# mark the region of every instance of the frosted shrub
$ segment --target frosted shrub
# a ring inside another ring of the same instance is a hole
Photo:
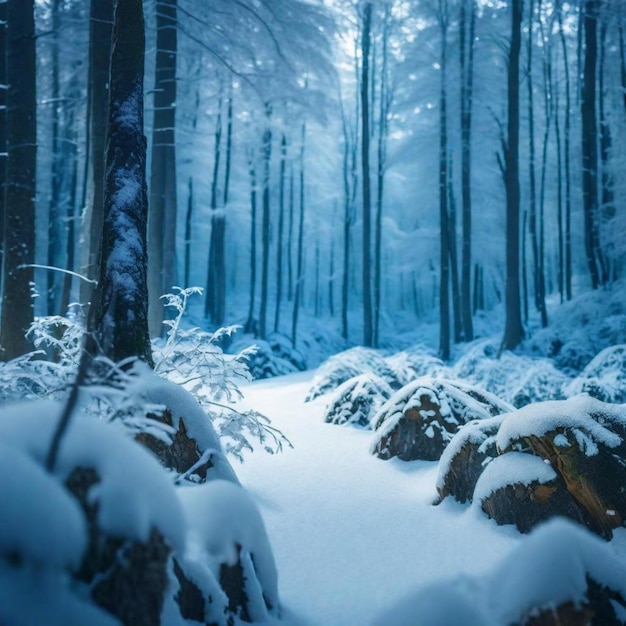
[[[213,333],[208,333],[197,328],[183,329],[181,323],[190,296],[201,293],[199,288],[175,288],[175,292],[163,297],[166,306],[174,310],[173,318],[163,322],[168,328],[165,340],[156,340],[153,344],[155,371],[158,375],[180,385],[193,394],[210,418],[221,439],[224,450],[241,460],[244,449],[253,450],[253,441],[258,441],[267,452],[274,453],[291,444],[280,431],[272,427],[267,417],[253,410],[239,411],[235,405],[242,397],[237,383],[251,379],[245,363],[247,355],[255,349],[249,348],[236,355],[225,355],[220,347],[221,343],[236,330],[235,326],[220,329]],[[28,332],[36,350],[25,356],[0,365],[0,399],[4,401],[41,398],[65,399],[74,381],[82,348],[84,329],[80,315],[37,318]],[[167,427],[147,417],[159,408],[146,403],[137,380],[141,371],[130,362],[116,364],[104,358],[98,358],[98,379],[91,379],[84,391],[89,394],[87,410],[103,419],[121,421],[132,433],[147,432],[166,439],[170,434]]]

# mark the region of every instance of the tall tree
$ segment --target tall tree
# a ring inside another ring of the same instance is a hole
[[[148,326],[147,251],[146,230],[148,211],[146,172],[146,139],[144,135],[144,70],[145,38],[143,4],[142,0],[117,0],[114,21],[112,46],[109,114],[105,168],[104,215],[98,290],[96,301],[94,334],[98,350],[114,362],[136,356],[152,365],[152,357]]]
[[[596,91],[598,50],[597,40],[598,0],[585,0],[582,8],[584,15],[583,19],[584,29],[584,60],[581,102],[582,130],[582,173],[585,250],[592,288],[597,289],[600,283],[601,276],[599,252],[598,211],[599,207],[598,194],[598,148],[597,109],[596,105],[597,95]]]
[[[507,134],[504,142],[504,163],[501,163],[503,172],[506,195],[506,284],[505,307],[505,330],[501,349],[512,350],[523,340],[524,332],[521,315],[520,272],[520,194],[519,169],[519,137],[520,115],[519,97],[521,34],[523,6],[522,0],[511,0],[511,30],[508,61]]]
[[[266,127],[263,136],[263,157],[262,200],[262,254],[261,277],[261,294],[259,318],[259,335],[261,339],[265,339],[267,330],[267,311],[268,305],[270,237],[270,181],[272,146],[272,131],[270,126],[271,118],[271,109],[270,105],[266,105]]]
[[[362,67],[360,89],[362,131],[361,136],[362,186],[363,220],[362,262],[363,284],[363,311],[364,333],[363,342],[365,346],[373,346],[372,293],[371,266],[371,194],[370,171],[370,99],[369,95],[370,85],[370,78],[369,74],[370,62],[372,8],[372,2],[366,2],[364,6],[361,47]]]
[[[92,197],[86,208],[83,225],[83,249],[85,266],[82,272],[90,279],[97,277],[102,233],[103,216],[106,138],[106,131],[109,115],[108,111],[109,101],[109,77],[114,6],[114,0],[91,0],[90,7],[89,38],[89,79],[88,92],[87,135],[89,140],[91,168],[93,183]],[[87,281],[81,281],[80,292],[80,302],[86,304],[91,301],[93,285]]]
[[[34,0],[9,0],[7,4],[7,45],[6,66],[8,86],[7,91],[7,156],[5,226],[2,309],[0,323],[0,342],[3,360],[9,360],[22,355],[32,348],[24,335],[33,321],[33,301],[31,295],[31,284],[34,277],[33,268],[35,249],[35,219],[37,138],[35,21],[34,20]]]
[[[150,185],[150,204],[148,229],[149,261],[150,334],[158,337],[162,331],[163,309],[159,298],[175,285],[176,251],[177,183],[176,170],[176,109],[177,87],[177,0],[156,0],[156,28],[157,32],[155,72]]]
[[[449,240],[450,232],[448,217],[448,148],[447,125],[447,91],[446,80],[448,16],[447,0],[439,0],[438,11],[438,17],[440,33],[440,82],[439,153],[439,203],[440,225],[440,266],[439,299],[440,326],[439,349],[441,358],[446,362],[450,357],[450,309],[449,304],[450,270]]]
[[[281,140],[281,151],[280,162],[279,185],[278,228],[276,249],[277,253],[276,262],[276,300],[274,324],[274,332],[278,332],[280,320],[280,310],[283,292],[283,256],[284,252],[283,247],[284,216],[285,202],[286,165],[287,153],[287,141],[286,136],[283,132]]]
[[[469,0],[469,27],[466,26],[467,18],[467,0],[461,0],[460,31],[460,47],[461,91],[460,103],[461,117],[461,143],[462,219],[461,303],[464,337],[465,341],[471,341],[474,337],[472,314],[471,288],[472,250],[472,204],[471,181],[471,156],[474,61],[476,14],[475,0]]]

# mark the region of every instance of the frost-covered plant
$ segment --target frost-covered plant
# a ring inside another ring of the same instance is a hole
[[[240,411],[235,405],[242,397],[237,382],[251,380],[244,361],[252,347],[236,355],[225,355],[219,345],[238,328],[233,326],[208,333],[198,328],[184,329],[181,324],[190,296],[201,293],[201,289],[193,287],[187,289],[175,288],[175,292],[163,297],[166,306],[174,310],[174,316],[163,323],[168,327],[165,340],[152,342],[157,375],[180,385],[192,393],[206,412],[220,436],[225,450],[240,460],[244,449],[252,450],[254,440],[258,441],[267,452],[274,453],[291,444],[283,433],[273,427],[267,417],[253,410]],[[74,381],[82,349],[84,329],[80,316],[78,312],[68,317],[56,316],[37,318],[29,330],[29,337],[37,350],[0,366],[0,400],[32,399],[45,397],[57,399],[65,399]],[[97,376],[92,376],[84,392],[90,397],[86,401],[89,411],[102,419],[120,421],[132,432],[148,432],[166,440],[171,434],[167,426],[148,418],[159,407],[149,406],[136,390],[137,370],[131,361],[116,364],[105,358],[97,358]]]
[[[236,383],[251,379],[246,363],[248,357],[254,353],[254,347],[249,347],[235,355],[225,354],[220,346],[237,330],[239,326],[229,326],[210,333],[195,327],[188,329],[182,328],[181,322],[191,296],[202,293],[202,289],[197,287],[183,289],[175,286],[174,293],[163,296],[166,306],[173,310],[174,317],[163,322],[168,328],[164,342],[157,340],[153,345],[155,372],[165,378],[179,384],[192,393],[211,418],[226,451],[241,460],[244,449],[253,450],[252,440],[257,440],[268,453],[280,452],[284,445],[292,446],[281,431],[273,427],[267,417],[254,410],[239,410],[234,404],[243,397]]]

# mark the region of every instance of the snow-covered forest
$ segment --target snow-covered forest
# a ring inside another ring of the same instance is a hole
[[[606,0],[0,0],[0,624],[10,626],[153,626],[276,624],[296,626],[534,626],[626,624],[626,182],[626,2]]]

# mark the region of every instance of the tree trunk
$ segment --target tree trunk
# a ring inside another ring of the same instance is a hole
[[[115,11],[111,65],[109,116],[105,169],[104,210],[103,232],[97,302],[95,314],[95,336],[99,351],[114,362],[136,357],[153,365],[148,325],[148,306],[146,230],[148,208],[146,178],[146,139],[143,133],[144,123],[143,85],[144,71],[145,37],[142,0],[118,0]]]
[[[160,336],[162,332],[163,308],[160,298],[165,293],[169,293],[176,282],[176,241],[177,187],[175,141],[177,81],[177,0],[157,0],[156,23],[157,34],[154,91],[154,107],[150,183],[150,203],[148,232],[149,254],[149,323],[151,336]]]
[[[247,320],[243,331],[247,333],[253,333],[256,337],[258,330],[254,316],[256,287],[257,260],[256,241],[257,205],[257,190],[256,169],[254,161],[254,156],[251,152],[248,157],[248,162],[250,181],[251,230],[250,243],[250,284],[249,307]]]
[[[216,249],[216,243],[218,234],[220,217],[218,214],[218,199],[219,177],[222,149],[222,138],[223,130],[222,113],[223,103],[222,86],[220,90],[220,95],[218,101],[216,122],[214,136],[214,152],[212,177],[210,198],[211,220],[211,232],[209,244],[209,253],[207,265],[207,274],[205,296],[205,316],[213,320],[216,308],[216,295],[217,281],[215,257]]]
[[[25,335],[33,320],[33,301],[31,295],[31,286],[34,276],[33,268],[28,266],[34,264],[35,228],[37,115],[36,100],[36,65],[34,9],[34,0],[10,0],[7,4],[7,136],[7,154],[5,228],[5,254],[3,272],[3,289],[0,340],[3,360],[10,360],[29,352],[32,348]]]
[[[293,299],[293,240],[295,199],[294,192],[294,182],[293,161],[290,161],[289,170],[289,219],[287,243],[287,259],[288,279],[287,298],[290,303]]]
[[[449,272],[449,234],[450,230],[448,216],[448,159],[447,114],[446,69],[448,14],[447,0],[439,0],[439,21],[441,41],[440,62],[440,107],[439,160],[439,201],[440,223],[440,270],[439,293],[440,340],[439,349],[441,358],[445,361],[450,360],[450,321],[449,298],[450,277]]]
[[[267,125],[263,137],[263,182],[262,205],[262,256],[261,295],[259,319],[259,337],[265,340],[267,331],[267,310],[268,306],[270,237],[270,179],[272,144],[272,132],[269,125],[271,112],[269,106],[267,108]]]
[[[90,84],[89,88],[90,96],[88,107],[89,126],[88,131],[91,150],[91,161],[93,181],[93,193],[90,205],[86,207],[85,218],[83,225],[83,239],[86,245],[86,266],[82,272],[90,279],[94,279],[98,271],[102,233],[105,171],[104,167],[106,144],[106,130],[109,117],[109,78],[112,36],[112,26],[114,10],[114,0],[91,0],[90,12],[89,76]],[[81,281],[80,294],[80,302],[87,305],[92,299],[93,285],[86,281]]]
[[[471,276],[472,260],[471,237],[472,224],[471,217],[472,213],[471,180],[471,141],[474,61],[474,47],[476,16],[475,0],[470,0],[470,21],[467,48],[467,63],[465,38],[466,26],[466,0],[461,0],[460,47],[461,85],[461,110],[462,206],[462,260],[461,283],[461,302],[464,336],[465,341],[472,341],[474,336],[471,301]]]
[[[582,10],[584,10],[584,33],[585,47],[583,77],[581,100],[582,130],[582,157],[583,169],[582,174],[585,248],[588,267],[590,275],[592,288],[597,289],[600,283],[600,274],[598,252],[598,167],[596,95],[597,37],[597,24],[598,4],[597,0],[585,0]]]
[[[600,38],[600,48],[599,71],[598,100],[600,131],[601,194],[601,209],[600,213],[601,225],[604,226],[614,218],[616,213],[614,194],[614,182],[611,170],[610,156],[612,149],[612,138],[609,120],[606,113],[605,92],[605,75],[606,71],[605,64],[607,23],[606,19],[602,22]],[[602,245],[599,251],[602,273],[602,281],[605,285],[611,279],[611,260],[607,251]]]
[[[388,62],[388,25],[390,8],[386,5],[384,15],[382,38],[382,63],[380,81],[378,142],[377,151],[377,188],[376,211],[375,240],[374,297],[374,320],[373,339],[374,345],[378,347],[380,339],[379,332],[381,308],[382,260],[382,221],[384,194],[388,129],[387,118],[390,106],[388,76],[387,66]]]
[[[52,27],[54,40],[52,44],[51,59],[51,91],[50,98],[52,102],[51,141],[52,150],[51,161],[51,179],[50,198],[48,210],[47,266],[52,267],[63,267],[62,252],[62,237],[60,207],[61,203],[61,193],[64,162],[62,151],[60,131],[62,105],[60,101],[60,82],[59,51],[61,35],[61,4],[60,0],[54,0],[51,7]],[[46,302],[48,315],[55,315],[60,313],[60,291],[62,283],[62,276],[58,271],[48,270],[46,277]]]
[[[561,3],[558,8],[559,34],[561,42],[565,80],[564,147],[565,190],[564,207],[565,214],[564,253],[564,284],[565,296],[568,301],[572,299],[572,261],[571,238],[571,89],[568,53],[563,24],[563,7]]]
[[[5,243],[6,193],[7,175],[7,89],[0,89],[0,293],[2,293],[2,286],[3,278],[1,269],[4,261]],[[0,85],[7,85],[7,2],[0,4]]]
[[[305,185],[304,162],[305,150],[306,126],[303,122],[302,129],[300,159],[300,205],[298,234],[296,280],[292,321],[292,344],[295,349],[297,338],[297,327],[299,310],[303,287],[304,271],[303,259],[304,255],[303,247],[304,231],[305,199]]]
[[[457,237],[456,220],[456,201],[454,193],[452,157],[449,161],[448,186],[449,220],[449,225],[448,241],[451,283],[452,291],[452,301],[454,337],[455,344],[463,341],[463,327],[461,311],[461,299],[458,272]]]
[[[274,332],[278,332],[280,320],[280,309],[282,300],[283,284],[283,240],[284,222],[285,188],[287,145],[286,135],[283,133],[281,141],[281,153],[279,183],[279,205],[277,246],[276,271],[276,303],[274,323]]]
[[[501,349],[512,350],[522,341],[524,334],[521,315],[520,279],[519,264],[520,256],[519,252],[520,204],[519,159],[519,95],[520,73],[519,69],[521,44],[522,0],[511,0],[511,34],[508,67],[508,111],[504,177],[506,192],[506,264],[505,331]]]
[[[371,268],[370,264],[371,260],[370,248],[371,244],[371,197],[370,174],[370,127],[369,94],[370,80],[369,75],[371,32],[372,2],[367,2],[364,7],[362,39],[362,50],[361,97],[361,115],[362,129],[361,146],[362,168],[363,216],[362,270],[363,274],[363,314],[364,330],[363,345],[368,346],[373,346],[372,293]]]

